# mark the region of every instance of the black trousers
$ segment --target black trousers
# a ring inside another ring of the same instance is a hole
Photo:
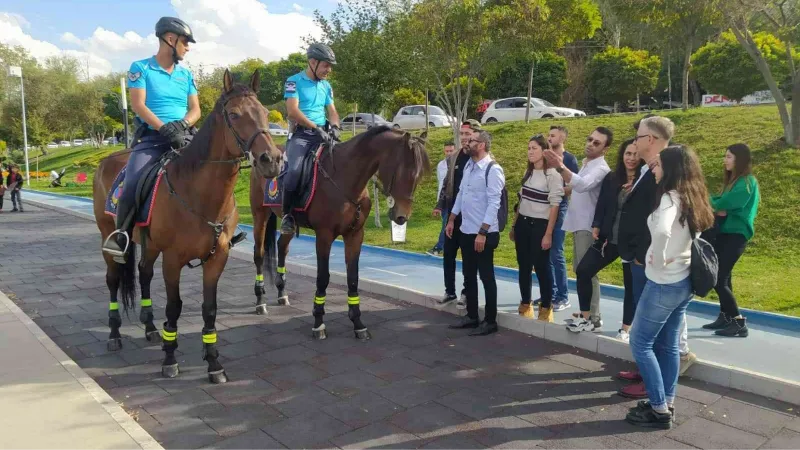
[[[714,247],[717,254],[719,263],[717,284],[715,288],[720,300],[720,307],[722,312],[731,317],[735,317],[739,315],[739,311],[737,302],[732,290],[732,269],[743,253],[746,247],[747,241],[744,235],[740,234],[718,233]]]
[[[519,269],[519,286],[522,303],[531,303],[532,279],[531,270],[535,269],[537,276],[539,287],[541,303],[543,307],[548,308],[552,306],[553,289],[551,273],[550,250],[543,250],[541,244],[543,238],[547,230],[548,220],[527,217],[520,215],[516,221],[514,231],[516,255]]]
[[[634,300],[633,295],[633,287],[631,267],[631,263],[623,263],[624,298],[623,303],[623,319],[622,321],[623,325],[630,326],[634,318],[637,304]]]
[[[479,319],[478,310],[478,299],[477,280],[478,274],[483,285],[486,303],[484,320],[489,323],[495,323],[497,314],[497,286],[494,273],[494,264],[493,260],[494,252],[499,243],[499,232],[487,234],[484,250],[479,253],[475,251],[474,247],[477,234],[461,234],[462,267],[463,271],[468,317],[472,319]]]
[[[609,242],[603,247],[603,241],[596,240],[592,246],[588,249],[578,265],[576,272],[576,282],[581,312],[588,312],[591,308],[591,298],[593,293],[592,278],[598,274],[601,270],[616,260],[619,256],[617,246]]]
[[[460,230],[461,220],[461,214],[455,217],[452,239],[445,235],[445,240],[443,248],[443,264],[444,280],[446,295],[456,295],[455,287],[456,269],[456,259],[460,244],[461,234]]]

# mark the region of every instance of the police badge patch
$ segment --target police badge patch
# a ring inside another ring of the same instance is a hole
[[[129,71],[128,74],[128,79],[132,82],[134,82],[138,80],[141,76],[141,72],[134,73]]]
[[[293,81],[287,81],[285,84],[285,91],[288,93],[292,93],[296,92],[296,83]]]

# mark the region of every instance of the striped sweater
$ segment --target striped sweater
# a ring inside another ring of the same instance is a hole
[[[541,170],[534,170],[531,175],[522,186],[519,195],[520,199],[519,214],[527,217],[543,219],[549,219],[550,207],[559,205],[564,195],[564,190],[561,176],[553,169],[548,169],[546,173]]]

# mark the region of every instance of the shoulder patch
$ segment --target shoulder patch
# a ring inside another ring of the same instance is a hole
[[[127,76],[130,81],[133,82],[137,81],[141,76],[143,74],[140,72],[131,72],[129,71]]]
[[[287,81],[285,84],[285,91],[288,93],[292,93],[296,92],[296,82],[292,81]]]

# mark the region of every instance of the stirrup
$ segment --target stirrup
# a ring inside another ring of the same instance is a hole
[[[111,254],[115,262],[122,264],[126,263],[126,257],[130,243],[130,238],[126,230],[117,230],[114,231],[107,237],[102,246],[103,252]],[[112,239],[117,235],[122,235],[125,239],[125,244],[124,249],[120,250],[119,245],[115,238],[112,242]],[[115,244],[116,248],[112,246],[110,246]]]
[[[247,233],[238,228],[236,229],[240,231],[232,237],[229,244],[230,248],[234,248],[233,247],[246,239]]]

